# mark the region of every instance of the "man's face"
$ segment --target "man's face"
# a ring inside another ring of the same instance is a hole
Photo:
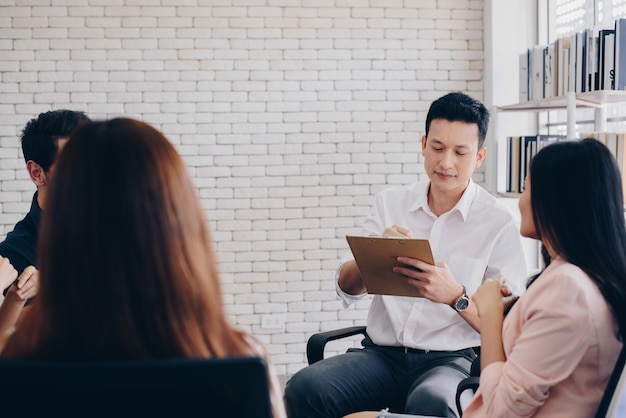
[[[475,169],[481,166],[487,151],[484,147],[478,151],[479,133],[477,124],[458,121],[451,122],[444,119],[433,119],[431,123],[428,136],[422,137],[422,153],[426,172],[431,182],[431,186],[441,191],[458,192],[463,193]]]

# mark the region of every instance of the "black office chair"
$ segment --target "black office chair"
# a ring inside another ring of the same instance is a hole
[[[459,416],[462,416],[463,411],[469,403],[477,389],[478,389],[480,376],[480,356],[477,356],[473,361],[470,370],[470,376],[462,380],[457,387],[456,398],[456,405]]]
[[[595,416],[597,418],[618,418],[617,411],[619,401],[623,391],[626,391],[626,346],[624,346],[621,351],[608,383],[604,394]],[[462,398],[465,391],[469,390],[472,397],[479,386],[480,362],[480,357],[476,357],[472,365],[470,376],[459,383],[456,395],[456,402],[459,416],[462,416],[463,410],[466,406],[463,402]]]
[[[324,358],[324,350],[328,342],[361,334],[365,337],[367,337],[366,326],[354,326],[322,332],[314,334],[307,340],[307,356],[308,364],[310,365]]]
[[[619,401],[623,390],[626,390],[626,346],[624,346],[621,351],[610,379],[596,414],[596,418],[618,418],[617,411]]]
[[[267,365],[264,359],[256,357],[232,357],[221,359],[188,359],[86,362],[54,362],[14,360],[0,360],[0,415],[10,417],[34,417],[51,416],[74,417],[98,416],[115,417],[123,416],[150,417],[188,416],[254,418],[272,418]]]

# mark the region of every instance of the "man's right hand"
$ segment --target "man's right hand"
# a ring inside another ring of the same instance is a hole
[[[409,238],[413,238],[413,236],[412,231],[406,228],[405,228],[395,224],[391,226],[387,228],[386,228],[382,235],[384,237],[396,237]]]
[[[3,292],[14,282],[17,276],[17,271],[10,262],[8,258],[0,256],[0,285]]]

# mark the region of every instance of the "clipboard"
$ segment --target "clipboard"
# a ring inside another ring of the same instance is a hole
[[[397,257],[402,256],[421,260],[431,265],[435,264],[429,242],[425,239],[415,239],[391,237],[355,236],[347,235],[346,239],[354,256],[363,281],[368,293],[373,294],[417,297],[421,297],[419,290],[407,283],[405,277],[393,272],[393,268],[400,265],[397,261]]]

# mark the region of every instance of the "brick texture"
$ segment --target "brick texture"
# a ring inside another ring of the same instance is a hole
[[[125,115],[145,120],[164,132],[185,158],[208,217],[218,255],[226,307],[233,322],[256,335],[266,344],[279,373],[290,375],[306,365],[305,340],[316,331],[365,323],[368,300],[344,311],[334,291],[334,272],[341,254],[348,249],[344,235],[358,233],[375,191],[425,178],[419,146],[430,101],[452,90],[461,90],[481,99],[483,86],[483,1],[463,0],[322,0],[183,0],[0,0],[0,237],[4,236],[28,209],[34,189],[26,174],[18,137],[23,125],[38,113],[58,108],[81,109],[96,119]],[[261,320],[266,314],[283,315],[284,328],[264,329]],[[358,340],[334,343],[328,354],[343,351]],[[483,173],[478,172],[474,181],[483,182]]]

